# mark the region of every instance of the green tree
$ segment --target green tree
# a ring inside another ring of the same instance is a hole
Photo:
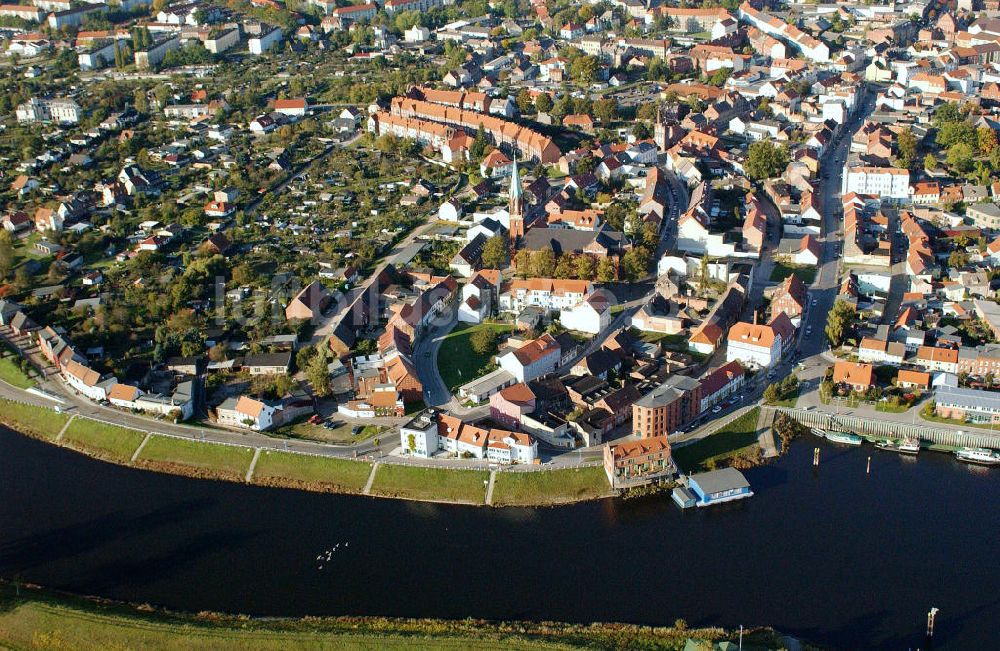
[[[776,383],[770,383],[764,391],[763,397],[764,401],[769,404],[774,404],[780,400],[780,392]]]
[[[614,121],[617,116],[617,103],[612,99],[601,99],[594,102],[593,107],[594,117],[603,123]]]
[[[516,103],[521,113],[524,114],[532,113],[535,107],[535,103],[532,98],[530,93],[526,87],[520,91],[516,97]]]
[[[583,280],[592,280],[596,272],[596,264],[594,258],[591,256],[586,254],[578,255],[575,261],[575,278]]]
[[[488,239],[483,248],[482,261],[484,267],[492,269],[502,269],[506,267],[509,254],[509,243],[508,238],[502,235],[495,235]]]
[[[917,140],[910,128],[906,126],[897,136],[897,145],[898,157],[900,166],[907,168],[912,168],[917,159]]]
[[[616,270],[613,261],[609,258],[602,258],[597,265],[597,278],[599,282],[613,282],[616,278]]]
[[[492,354],[496,350],[498,339],[498,334],[496,330],[489,326],[485,326],[478,329],[471,335],[469,340],[472,350],[477,354],[482,356]]]
[[[555,255],[552,249],[545,248],[533,253],[531,257],[531,264],[533,275],[537,277],[548,278],[554,275],[556,264]]]
[[[947,163],[953,170],[961,174],[968,174],[973,168],[973,160],[974,154],[972,146],[964,142],[958,142],[948,147],[947,158]]]
[[[543,113],[547,113],[551,111],[553,107],[553,102],[551,97],[547,92],[542,92],[535,97],[534,104],[536,110]]]
[[[950,253],[948,260],[949,267],[956,269],[964,268],[968,263],[968,256],[964,251],[956,250]]]
[[[473,143],[470,148],[470,153],[474,160],[480,160],[484,155],[489,144],[484,126],[480,123],[477,130]]]
[[[756,180],[772,178],[780,175],[788,164],[789,158],[787,147],[774,145],[770,140],[760,140],[751,144],[749,148],[745,168],[749,176]]]
[[[936,158],[932,153],[928,153],[925,157],[923,163],[924,169],[929,171],[934,169],[938,166],[938,162]]]
[[[652,256],[649,250],[643,246],[636,246],[626,252],[622,259],[623,270],[626,278],[633,281],[643,278],[647,273],[651,262]]]
[[[584,55],[577,58],[570,63],[570,74],[573,79],[579,82],[586,83],[591,83],[596,80],[599,67],[599,62],[596,56],[589,55]]]
[[[331,385],[328,367],[329,362],[325,352],[318,352],[309,362],[306,368],[306,375],[313,388],[314,395],[323,397],[329,395],[331,391]]]
[[[0,235],[0,281],[6,281],[12,271],[14,262],[14,249],[10,239],[9,232],[3,231]]]
[[[960,120],[946,123],[939,129],[936,139],[936,143],[941,147],[946,149],[958,143],[963,143],[972,147],[977,144],[977,138],[976,131],[970,123],[964,120]]]
[[[856,319],[856,313],[853,307],[843,300],[837,300],[827,319],[827,324],[825,328],[825,333],[833,348],[837,348],[842,345],[851,329]]]
[[[979,154],[983,156],[988,156],[998,147],[998,139],[995,131],[991,127],[984,126],[977,129],[977,139]]]

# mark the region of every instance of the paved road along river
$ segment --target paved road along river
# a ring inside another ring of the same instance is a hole
[[[995,558],[1000,529],[1000,471],[963,467],[947,455],[924,453],[915,460],[867,448],[846,450],[813,440],[798,442],[779,463],[747,473],[757,496],[742,503],[683,513],[663,496],[629,501],[608,500],[550,509],[483,509],[297,492],[183,478],[109,465],[0,429],[0,574],[65,590],[194,611],[215,610],[265,615],[351,614],[670,623],[682,617],[692,624],[765,624],[835,648],[905,649],[923,644],[923,618],[931,605],[940,608],[935,648],[992,648],[1000,631],[1000,565]],[[823,446],[821,467],[811,468],[812,448]],[[872,474],[865,475],[866,456],[872,455]]]

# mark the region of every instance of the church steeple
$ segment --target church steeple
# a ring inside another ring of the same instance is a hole
[[[524,235],[523,196],[524,193],[518,168],[517,161],[517,156],[515,152],[513,162],[509,193],[509,233],[512,244],[516,244],[518,238]]]

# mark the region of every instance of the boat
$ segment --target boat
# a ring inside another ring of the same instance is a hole
[[[828,431],[830,432],[826,432],[826,438],[831,442],[854,446],[860,446],[863,441],[862,437],[857,435],[844,432]]]
[[[810,430],[812,434],[820,438],[824,438],[826,437],[826,433],[824,430],[817,428],[813,428]]]
[[[1000,453],[994,451],[986,448],[970,448],[967,447],[958,449],[955,453],[958,460],[968,463],[982,465],[1000,465]]]
[[[875,444],[877,448],[902,454],[917,455],[921,449],[918,441],[911,439],[905,439],[898,441],[888,439],[880,441]]]

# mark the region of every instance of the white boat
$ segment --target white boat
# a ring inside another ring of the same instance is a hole
[[[825,438],[827,433],[823,430],[818,428],[813,428],[809,431],[814,435],[821,438]]]
[[[955,453],[958,460],[968,463],[982,465],[1000,465],[1000,453],[984,448],[960,448]]]
[[[875,444],[877,448],[902,454],[917,455],[920,450],[919,442],[911,439],[905,439],[898,441],[889,439],[880,441]]]
[[[828,441],[853,446],[860,446],[863,441],[862,437],[857,435],[844,432],[830,431],[825,433]]]

